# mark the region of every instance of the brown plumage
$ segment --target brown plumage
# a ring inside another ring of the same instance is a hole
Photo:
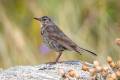
[[[41,34],[43,38],[43,41],[52,49],[58,52],[59,52],[59,54],[57,58],[56,57],[56,61],[57,63],[59,59],[62,54],[63,51],[66,50],[74,51],[78,53],[80,53],[84,52],[84,51],[92,54],[96,56],[98,56],[93,52],[88,50],[80,47],[76,44],[68,37],[60,30],[57,26],[49,17],[45,16],[38,18],[33,18],[40,21],[41,23],[42,28],[41,29]]]

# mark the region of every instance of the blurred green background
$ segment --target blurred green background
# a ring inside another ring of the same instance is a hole
[[[112,56],[114,60],[119,59],[120,55],[120,48],[115,44],[114,40],[119,37],[120,37],[120,0],[68,0],[0,0],[0,67],[5,68],[12,66],[21,65],[38,65],[36,64],[44,63],[50,61],[54,61],[56,57],[58,54],[54,51],[51,50],[46,47],[42,41],[42,39],[40,33],[40,23],[32,18],[37,17],[38,17],[46,15],[52,18],[55,22],[63,31],[68,36],[79,45],[83,47],[84,48],[91,50],[97,53],[99,57],[94,57],[88,54],[80,55],[74,52],[65,51],[61,58],[61,60],[76,60],[91,61],[96,59],[102,62],[104,62],[106,58],[106,56]]]

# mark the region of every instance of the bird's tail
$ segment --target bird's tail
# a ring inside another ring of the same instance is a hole
[[[81,52],[86,52],[90,53],[95,56],[97,56],[97,54],[89,50],[83,48],[77,47],[76,52],[83,53]]]

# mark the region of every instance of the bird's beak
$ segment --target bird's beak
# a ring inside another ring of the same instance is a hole
[[[40,18],[33,18],[36,20],[40,21]]]

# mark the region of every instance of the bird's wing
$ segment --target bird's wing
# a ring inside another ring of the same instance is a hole
[[[61,31],[63,30],[61,30],[55,25],[48,25],[48,27],[46,29],[49,34],[48,33],[49,36],[47,37],[51,37],[49,38],[54,40],[62,46],[69,50],[75,50],[72,48],[78,46],[68,37]]]
[[[93,55],[97,55],[95,53],[86,49],[80,47],[76,44],[68,37],[61,31],[63,30],[60,30],[55,24],[54,26],[52,25],[50,26],[49,24],[49,28],[46,30],[50,33],[49,34],[50,39],[53,39],[54,40],[62,46],[69,50],[75,51],[80,53],[85,51],[93,54]],[[51,28],[50,29],[50,27],[51,27]]]

